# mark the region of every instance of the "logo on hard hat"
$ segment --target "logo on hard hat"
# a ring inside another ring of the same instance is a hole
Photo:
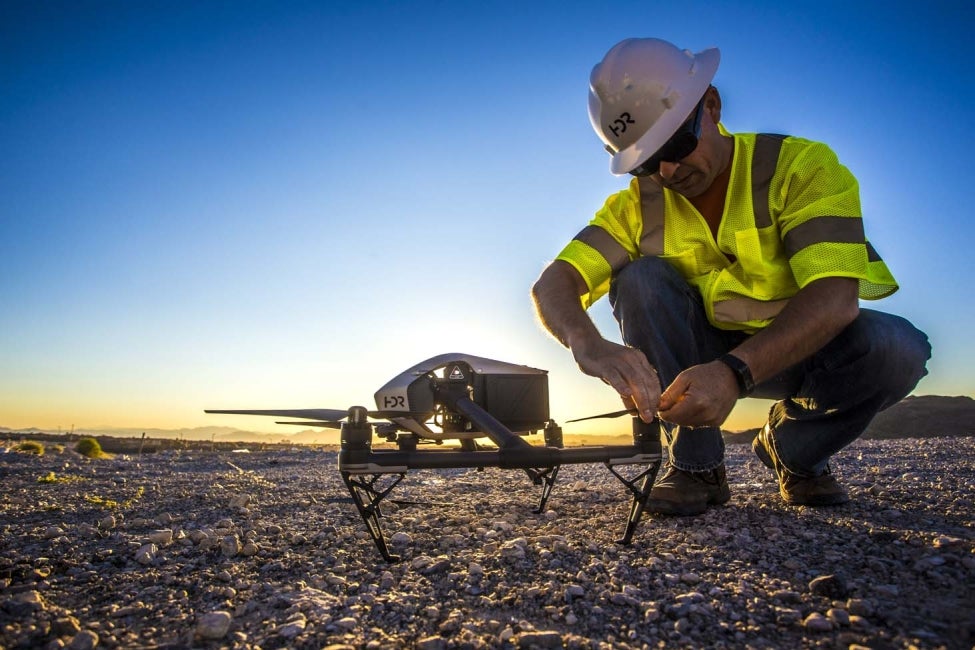
[[[618,139],[627,129],[627,125],[636,123],[632,118],[628,112],[622,112],[620,116],[607,126],[607,129],[613,133]]]

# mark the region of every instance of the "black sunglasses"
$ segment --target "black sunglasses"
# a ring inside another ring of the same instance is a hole
[[[683,123],[669,140],[644,162],[629,172],[635,176],[649,176],[657,173],[661,162],[677,162],[691,154],[697,146],[701,132],[701,120],[704,104],[703,96],[693,114]]]

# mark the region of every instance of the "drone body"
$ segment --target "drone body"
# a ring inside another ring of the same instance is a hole
[[[277,416],[300,419],[282,423],[341,428],[341,444],[337,467],[382,557],[390,561],[398,559],[389,552],[381,526],[380,503],[411,469],[473,468],[494,467],[524,470],[534,483],[543,487],[537,513],[544,510],[561,464],[601,462],[630,490],[633,499],[622,543],[630,543],[660,465],[661,453],[659,424],[633,419],[633,445],[563,447],[561,428],[549,417],[547,371],[460,353],[450,353],[430,358],[400,373],[375,392],[376,412],[357,405],[348,409],[206,410],[211,413]],[[441,444],[446,440],[458,440],[461,448],[417,449],[419,442]],[[371,442],[376,435],[396,443],[397,449],[374,449]],[[523,436],[544,431],[544,446],[531,445]],[[621,466],[648,466],[634,477],[623,477]],[[488,437],[495,447],[488,447],[476,441]],[[385,420],[378,424],[369,423],[369,418]]]

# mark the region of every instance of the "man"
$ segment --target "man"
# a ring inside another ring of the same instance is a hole
[[[581,370],[610,384],[645,423],[663,419],[669,450],[668,467],[652,489],[647,508],[655,513],[691,516],[730,499],[723,461],[724,448],[719,429],[739,398],[754,396],[777,399],[752,449],[775,474],[785,503],[815,506],[845,503],[849,497],[830,472],[828,458],[860,436],[876,413],[905,397],[923,376],[930,349],[926,336],[900,317],[859,308],[858,299],[879,299],[896,291],[897,283],[864,235],[856,180],[826,145],[792,137],[762,134],[731,134],[721,125],[722,97],[711,83],[720,61],[717,48],[693,54],[659,39],[628,39],[614,46],[591,73],[589,108],[592,124],[611,155],[611,172],[634,175],[627,188],[610,197],[595,217],[543,272],[531,291],[541,323],[572,353]],[[607,292],[626,345],[604,340],[584,310]]]

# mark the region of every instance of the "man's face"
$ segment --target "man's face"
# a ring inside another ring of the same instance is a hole
[[[650,177],[663,187],[670,189],[688,198],[693,198],[701,195],[708,189],[730,161],[727,146],[716,125],[720,118],[720,101],[712,88],[706,97],[701,123],[701,133],[697,146],[693,152],[678,162],[661,162],[658,172]]]

